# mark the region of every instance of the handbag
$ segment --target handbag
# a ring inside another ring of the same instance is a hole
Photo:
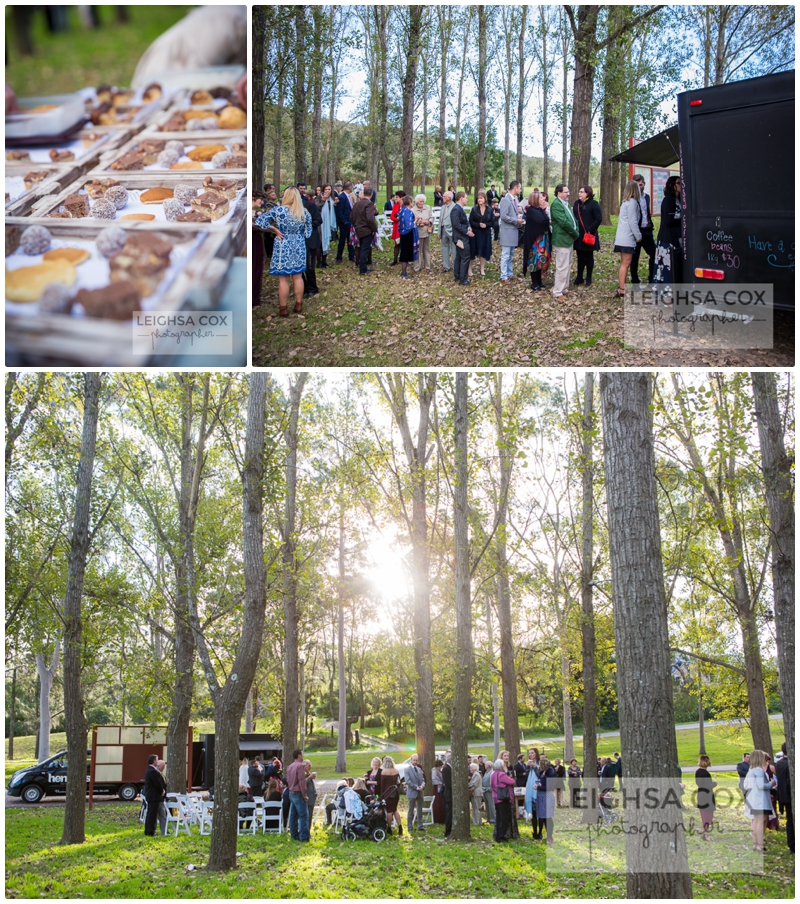
[[[498,801],[505,801],[510,799],[509,793],[509,789],[507,785],[501,785],[497,791],[497,795]]]
[[[590,246],[595,246],[596,242],[596,236],[587,232],[583,223],[580,210],[580,204],[578,204],[578,214],[581,225],[584,230],[584,235],[583,233],[582,240],[583,244]]]

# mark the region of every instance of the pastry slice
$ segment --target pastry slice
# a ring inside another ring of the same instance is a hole
[[[132,151],[125,154],[111,165],[111,169],[117,171],[122,171],[139,170],[143,168],[144,164],[145,155],[143,151]]]
[[[233,199],[236,195],[238,185],[234,180],[222,179],[215,180],[210,176],[206,176],[203,180],[203,184],[205,191],[212,192],[228,199]]]
[[[107,190],[112,187],[121,185],[117,179],[109,178],[104,179],[95,179],[83,185],[90,198],[95,200],[104,197]]]
[[[156,163],[158,155],[163,151],[166,144],[166,140],[160,139],[142,139],[139,143],[137,150],[144,153],[144,165],[151,165]]]
[[[16,162],[30,159],[29,152],[16,150],[6,151],[6,159],[9,161]]]
[[[225,166],[226,168],[247,169],[247,156],[237,156],[235,155],[226,161]]]
[[[36,184],[45,180],[49,175],[48,171],[31,171],[22,178],[27,189],[31,189]]]
[[[217,220],[229,212],[229,200],[226,198],[212,192],[205,192],[205,193],[191,200],[191,208],[207,216],[212,220]]]
[[[213,99],[211,94],[205,90],[198,90],[193,92],[190,99],[190,103],[193,105],[210,105]]]
[[[211,219],[210,216],[193,209],[191,210],[179,215],[175,218],[175,222],[204,223],[210,223]]]
[[[186,156],[191,160],[201,162],[210,162],[216,154],[227,150],[225,146],[220,144],[213,144],[211,145],[199,145],[186,152]]]

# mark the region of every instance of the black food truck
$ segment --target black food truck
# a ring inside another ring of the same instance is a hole
[[[744,284],[772,284],[774,308],[794,311],[794,179],[795,159],[794,70],[686,92],[677,95],[678,124],[611,158],[615,161],[663,167],[679,162],[682,184],[684,281],[721,288]]]

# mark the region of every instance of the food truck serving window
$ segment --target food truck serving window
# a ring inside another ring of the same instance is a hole
[[[702,167],[703,177],[692,186],[696,213],[712,215],[722,210],[737,211],[766,211],[778,213],[793,213],[795,207],[794,184],[794,102],[787,100],[764,106],[706,113],[693,117],[694,145],[695,157],[709,154],[716,158],[714,167]]]

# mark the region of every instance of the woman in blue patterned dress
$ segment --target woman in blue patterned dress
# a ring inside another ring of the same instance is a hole
[[[296,302],[294,311],[301,314],[304,289],[303,273],[306,269],[306,239],[311,236],[312,228],[311,216],[304,206],[298,188],[290,187],[283,192],[282,204],[267,211],[256,218],[255,226],[260,229],[273,232],[275,236],[275,243],[270,266],[270,275],[277,275],[279,279],[279,316],[288,316],[288,303],[291,277]]]

